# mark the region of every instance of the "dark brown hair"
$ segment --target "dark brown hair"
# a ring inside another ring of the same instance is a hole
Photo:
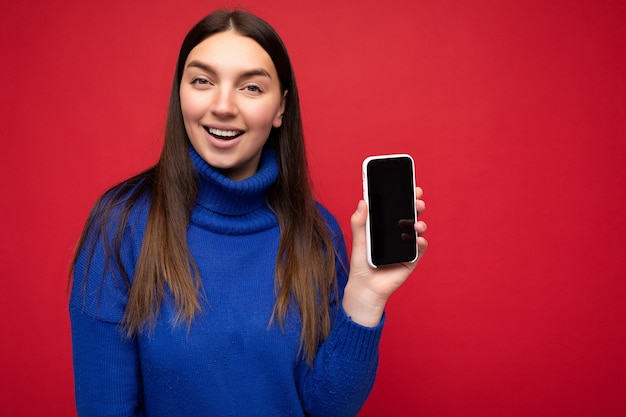
[[[279,166],[279,178],[269,191],[268,203],[277,216],[281,232],[281,238],[275,270],[276,301],[272,318],[282,325],[290,309],[297,308],[302,322],[300,345],[305,358],[311,364],[318,348],[330,331],[330,304],[337,289],[335,263],[337,255],[325,223],[314,200],[307,164],[297,88],[292,66],[284,44],[271,26],[260,18],[243,11],[219,10],[207,16],[193,27],[184,39],[179,54],[169,102],[164,144],[159,161],[152,168],[114,187],[101,197],[90,214],[76,251],[86,250],[93,257],[97,237],[102,236],[107,257],[120,271],[129,291],[123,323],[128,335],[132,336],[154,326],[166,285],[173,296],[180,320],[190,324],[201,307],[198,297],[201,281],[186,242],[186,234],[197,193],[197,176],[188,152],[189,141],[183,123],[179,92],[185,62],[191,50],[203,40],[216,33],[233,30],[256,41],[270,56],[276,68],[282,91],[287,91],[282,127],[272,129],[266,145],[276,150]],[[125,229],[132,209],[147,198],[150,204],[145,234],[132,282],[121,261],[120,253]],[[112,226],[115,231],[107,239]]]

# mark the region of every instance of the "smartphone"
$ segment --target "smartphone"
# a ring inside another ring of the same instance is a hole
[[[418,253],[414,228],[417,216],[415,208],[415,193],[414,160],[410,155],[406,154],[369,156],[362,163],[363,188],[364,198],[368,206],[368,214],[366,226],[366,238],[368,261],[370,265],[375,268],[386,265],[400,263],[413,262],[417,259]]]

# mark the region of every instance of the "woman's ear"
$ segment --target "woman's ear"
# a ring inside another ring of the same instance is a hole
[[[285,109],[286,103],[286,98],[288,91],[289,90],[285,90],[281,99],[281,103],[280,104],[279,109],[273,122],[273,127],[277,128],[281,126],[282,124],[282,120]]]

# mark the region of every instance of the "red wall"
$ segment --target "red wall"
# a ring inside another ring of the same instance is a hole
[[[360,416],[626,416],[626,221],[623,216],[626,199],[626,11],[623,1],[352,1],[322,1],[303,6],[293,1],[204,2],[206,1],[37,1],[3,3],[0,15],[0,191],[0,415],[22,416],[71,415],[73,411],[71,352],[65,284],[72,249],[93,201],[105,188],[151,164],[158,153],[168,95],[179,43],[192,24],[218,5],[240,4],[268,19],[282,35],[290,51],[298,76],[312,170],[319,199],[337,215],[348,234],[348,219],[360,195],[360,161],[371,153],[410,152],[416,159],[418,181],[426,191],[430,249],[415,274],[389,303],[378,381]]]

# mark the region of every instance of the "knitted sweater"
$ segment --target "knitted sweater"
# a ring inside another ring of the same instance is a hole
[[[374,383],[382,324],[374,328],[363,327],[349,319],[340,305],[333,307],[332,332],[318,350],[314,364],[309,366],[298,351],[301,326],[297,311],[289,314],[282,328],[269,322],[275,301],[274,272],[280,235],[277,219],[266,203],[265,193],[278,177],[277,155],[270,151],[263,152],[258,172],[250,178],[239,182],[232,181],[211,167],[191,148],[191,157],[200,177],[199,193],[187,233],[188,246],[199,269],[202,282],[201,310],[190,326],[178,323],[171,296],[167,292],[161,307],[155,329],[130,339],[123,335],[120,324],[127,301],[127,290],[115,268],[106,269],[101,240],[95,241],[96,251],[88,266],[85,248],[77,259],[70,305],[77,411],[83,416],[239,416],[243,417],[258,416],[355,416],[364,403]],[[147,220],[147,204],[137,204],[128,224],[122,249],[122,262],[132,278]],[[331,214],[319,206],[338,250],[346,265],[346,249],[339,226]],[[340,298],[347,280],[346,273],[338,266]]]

